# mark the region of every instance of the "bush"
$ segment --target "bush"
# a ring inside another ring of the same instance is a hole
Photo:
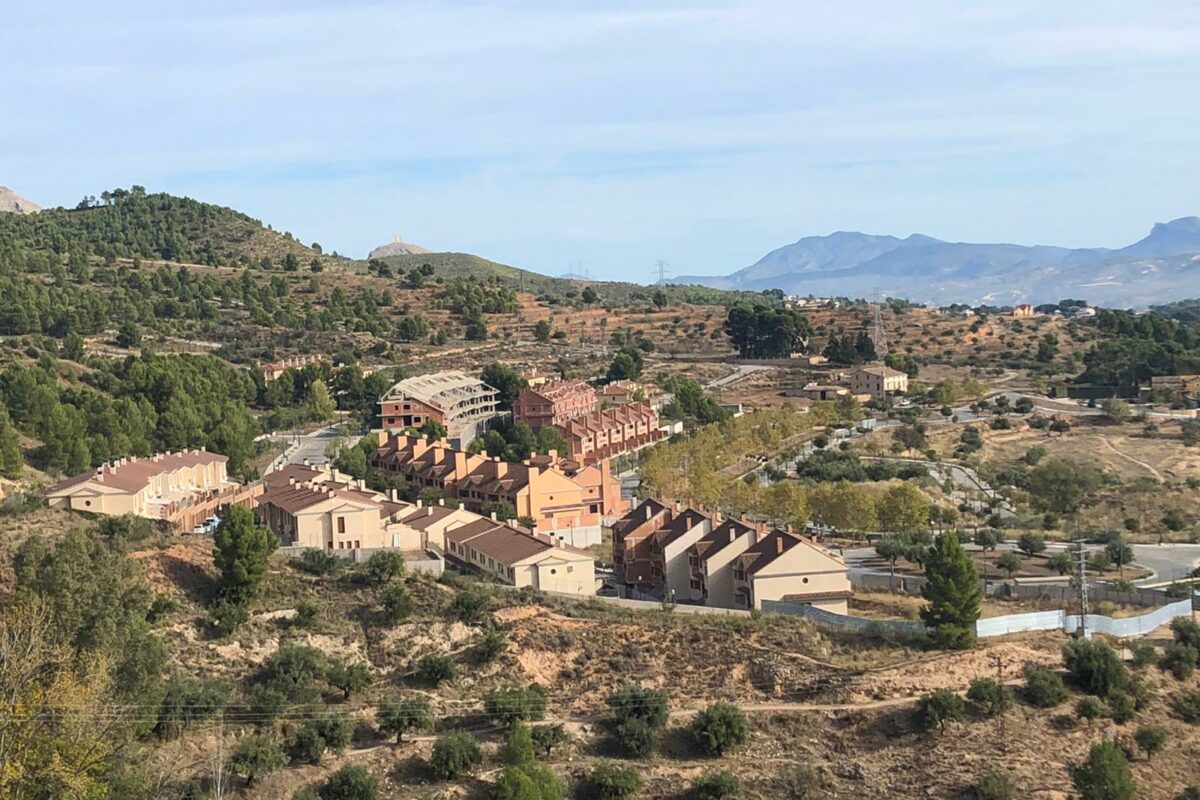
[[[511,726],[520,721],[537,721],[543,718],[546,704],[545,691],[539,686],[535,684],[528,687],[502,687],[492,690],[486,695],[484,704],[486,713],[493,718],[496,724],[506,727]]]
[[[488,628],[484,633],[477,650],[478,660],[482,663],[488,663],[494,661],[506,652],[508,648],[508,640],[503,632],[495,628]]]
[[[531,734],[535,747],[549,758],[553,749],[570,741],[570,735],[561,723],[533,727]]]
[[[1166,729],[1160,726],[1148,725],[1139,727],[1134,734],[1134,740],[1140,749],[1146,754],[1147,761],[1164,749],[1168,735]]]
[[[790,800],[808,800],[816,795],[821,785],[818,775],[809,767],[805,765],[796,765],[785,770],[780,777],[784,792],[784,796]]]
[[[1200,690],[1192,690],[1180,694],[1176,699],[1174,704],[1176,712],[1186,722],[1194,724],[1200,724]]]
[[[980,678],[971,682],[967,694],[967,699],[973,703],[985,717],[994,717],[1000,715],[1011,709],[1014,703],[1012,690],[989,678]]]
[[[614,733],[617,744],[626,755],[634,757],[647,757],[652,753],[657,741],[659,729],[651,726],[645,720],[637,718],[629,718],[616,723]]]
[[[314,765],[319,764],[326,749],[326,743],[314,724],[308,723],[297,730],[289,743],[289,751],[293,759],[306,762]]]
[[[247,707],[250,714],[255,720],[259,726],[270,726],[288,706],[288,698],[284,693],[273,687],[259,684],[252,687],[247,695]]]
[[[926,730],[938,729],[943,730],[948,723],[963,720],[965,716],[965,705],[961,697],[947,689],[939,689],[921,698],[918,702],[916,710],[916,717],[919,724]]]
[[[530,728],[524,722],[516,721],[510,728],[504,744],[500,752],[500,758],[504,763],[517,766],[535,761],[535,748]]]
[[[376,712],[377,724],[383,733],[396,736],[397,744],[401,743],[403,734],[411,730],[431,730],[434,723],[432,707],[429,699],[422,695],[413,695],[397,702],[381,705]]]
[[[315,548],[308,548],[303,551],[299,558],[291,562],[295,566],[302,571],[315,575],[322,576],[332,575],[341,570],[347,564],[343,559],[323,549]]]
[[[1075,712],[1077,716],[1089,722],[1107,715],[1108,709],[1104,702],[1098,698],[1089,695],[1079,699],[1075,705]]]
[[[1200,624],[1189,617],[1177,617],[1171,622],[1170,626],[1175,641],[1200,651]]]
[[[167,683],[165,693],[160,706],[154,732],[163,738],[172,738],[181,734],[190,724],[215,717],[225,707],[230,691],[229,685],[220,681],[191,678],[174,674]]]
[[[324,677],[326,664],[324,654],[317,649],[304,645],[286,643],[280,645],[276,651],[267,659],[262,672],[265,684],[280,691],[292,702],[301,702],[314,699],[314,691],[313,684]]]
[[[1122,690],[1128,685],[1129,679],[1128,671],[1117,652],[1105,641],[1097,639],[1077,639],[1063,646],[1063,657],[1070,683],[1082,691],[1102,697],[1106,697],[1115,690]]]
[[[1127,758],[1121,749],[1109,741],[1093,744],[1087,760],[1071,770],[1072,782],[1083,800],[1131,800],[1135,789],[1135,785]]]
[[[644,721],[652,728],[661,728],[666,724],[668,717],[668,702],[666,693],[631,683],[627,683],[607,698],[607,704],[612,708],[618,721],[635,718]]]
[[[748,726],[745,714],[735,705],[723,702],[718,702],[701,711],[694,719],[691,729],[692,736],[698,748],[707,755],[722,756],[727,749],[743,744],[748,736]]]
[[[218,636],[229,636],[249,620],[249,611],[245,604],[229,600],[222,599],[217,601],[209,610],[209,622]]]
[[[1146,642],[1134,642],[1129,645],[1132,657],[1132,662],[1136,668],[1143,668],[1155,663],[1157,656],[1157,651],[1153,644]]]
[[[596,764],[583,780],[579,788],[579,794],[583,800],[625,800],[635,796],[642,786],[642,779],[636,770],[609,762],[601,762]]]
[[[364,578],[370,583],[381,586],[387,584],[403,575],[405,570],[405,561],[400,552],[392,550],[385,550],[374,553],[363,565],[361,571]]]
[[[460,732],[447,734],[438,738],[434,745],[430,761],[430,765],[435,775],[441,780],[450,780],[466,773],[482,762],[482,754],[476,740],[469,734]]]
[[[1132,720],[1136,714],[1137,707],[1134,698],[1126,692],[1121,690],[1115,690],[1109,693],[1107,700],[1110,716],[1117,724],[1123,724]]]
[[[973,788],[975,797],[979,800],[1010,800],[1016,792],[1014,782],[1008,773],[998,769],[989,769],[982,774],[976,782]]]
[[[1200,785],[1190,785],[1174,798],[1174,800],[1200,800]]]
[[[309,629],[315,626],[320,616],[320,607],[314,602],[307,600],[302,600],[297,603],[292,623],[296,627],[303,629]]]
[[[1165,649],[1159,663],[1160,670],[1171,673],[1178,680],[1187,680],[1195,671],[1200,655],[1194,647],[1176,641],[1169,644]]]
[[[229,760],[230,771],[245,778],[247,785],[252,785],[257,777],[278,770],[286,764],[286,758],[279,743],[274,737],[261,734],[250,734],[239,740]]]
[[[448,656],[432,653],[428,653],[421,656],[416,663],[416,676],[421,681],[436,687],[445,681],[454,679],[457,674],[457,669],[452,659]]]
[[[492,800],[561,800],[565,795],[566,789],[565,784],[546,768],[533,764],[525,764],[521,766],[510,766],[504,769],[492,788]]]
[[[393,624],[403,621],[411,615],[413,608],[413,604],[408,588],[401,584],[393,584],[385,587],[379,594],[385,620]]]
[[[449,606],[449,612],[452,617],[467,623],[475,623],[481,621],[487,611],[488,601],[483,594],[476,590],[464,590],[456,593]]]
[[[378,781],[373,777],[362,767],[351,765],[347,765],[342,767],[333,774],[319,791],[320,800],[375,800],[378,796]]]
[[[326,673],[326,679],[329,684],[342,691],[344,700],[350,700],[352,695],[370,686],[374,680],[369,666],[364,662],[348,663],[340,659],[329,666]]]
[[[1059,675],[1047,668],[1035,665],[1029,665],[1025,671],[1025,685],[1023,689],[1023,696],[1030,705],[1041,708],[1049,708],[1059,705],[1067,699],[1069,693]]]
[[[697,800],[724,800],[736,797],[739,791],[739,781],[730,771],[724,770],[719,772],[705,774],[694,781],[691,787],[691,796]]]

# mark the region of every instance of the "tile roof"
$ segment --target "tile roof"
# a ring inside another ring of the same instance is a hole
[[[731,545],[741,537],[754,531],[753,527],[733,519],[727,519],[698,540],[695,545],[701,558],[705,559],[713,557],[725,548]]]
[[[753,574],[765,567],[777,558],[803,541],[800,536],[776,529],[769,533],[739,556],[743,566],[748,574]]]
[[[222,463],[228,460],[226,456],[202,450],[193,450],[174,453],[158,454],[148,458],[136,458],[107,463],[93,470],[74,476],[52,486],[47,491],[48,495],[76,486],[91,482],[131,492],[136,492],[146,487],[153,477],[180,469],[215,463]]]

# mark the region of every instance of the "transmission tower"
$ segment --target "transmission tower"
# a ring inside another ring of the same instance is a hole
[[[875,291],[875,299],[873,305],[873,314],[874,318],[873,325],[873,343],[877,355],[881,357],[887,354],[887,344],[885,327],[883,322],[880,292],[877,288]]]
[[[1087,578],[1087,555],[1084,545],[1084,540],[1076,540],[1078,557],[1077,570],[1077,578],[1079,585],[1080,613],[1080,622],[1079,633],[1081,638],[1088,639],[1087,624],[1087,617],[1089,613],[1089,604]]]
[[[669,273],[667,269],[668,263],[662,259],[658,259],[655,263],[655,268],[657,276],[656,283],[657,285],[661,286],[665,285],[665,280]]]

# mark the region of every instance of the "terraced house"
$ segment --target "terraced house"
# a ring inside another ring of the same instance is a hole
[[[590,414],[598,408],[597,394],[585,381],[574,379],[548,381],[538,386],[522,389],[513,407],[514,420],[526,422],[535,430],[552,425],[562,425],[573,419]]]
[[[629,403],[578,417],[556,426],[564,436],[571,460],[587,465],[639,450],[664,438],[666,434],[660,427],[658,414],[647,403]]]
[[[146,458],[133,457],[117,459],[49,487],[44,494],[49,506],[106,515],[130,514],[163,523],[172,530],[189,530],[224,507],[231,505],[252,506],[255,498],[263,490],[258,485],[245,486],[227,477],[227,457],[200,449],[157,454]]]
[[[596,593],[595,561],[593,557],[553,537],[535,533],[523,527],[486,518],[479,518],[469,524],[453,528],[446,532],[446,549],[447,557],[514,586],[568,594],[592,595]]]
[[[465,444],[486,432],[488,421],[497,415],[497,390],[477,378],[458,370],[454,370],[406,378],[393,385],[379,400],[380,414],[383,430],[397,431],[407,428],[420,428],[430,419],[443,425],[451,442]]]
[[[616,573],[633,595],[728,608],[762,609],[764,602],[778,601],[811,605],[838,613],[845,613],[852,592],[845,563],[840,557],[805,536],[721,516],[648,498],[613,526],[613,556]]]
[[[471,454],[450,445],[447,441],[403,434],[389,435],[380,431],[380,445],[369,458],[372,467],[394,476],[401,477],[416,490],[431,488],[443,497],[456,499],[469,510],[482,511],[500,502],[512,505],[516,517],[533,520],[536,531],[577,546],[600,543],[602,522],[624,512],[625,505],[620,496],[620,484],[603,463],[586,466],[558,459],[557,454],[535,455],[521,463],[511,463],[479,454]]]

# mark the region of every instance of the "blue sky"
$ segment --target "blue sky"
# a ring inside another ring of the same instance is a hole
[[[238,208],[302,238],[356,257],[396,234],[434,249],[465,251],[555,275],[582,266],[594,278],[647,280],[658,257],[676,274],[728,273],[799,237],[846,229],[902,235],[917,231],[952,240],[1119,246],[1141,238],[1153,222],[1200,213],[1200,3],[1022,0],[995,2],[745,0],[741,2],[314,2],[271,0],[115,0],[104,2],[10,3],[0,31],[0,181],[42,205],[73,205],[84,194],[136,183]]]

